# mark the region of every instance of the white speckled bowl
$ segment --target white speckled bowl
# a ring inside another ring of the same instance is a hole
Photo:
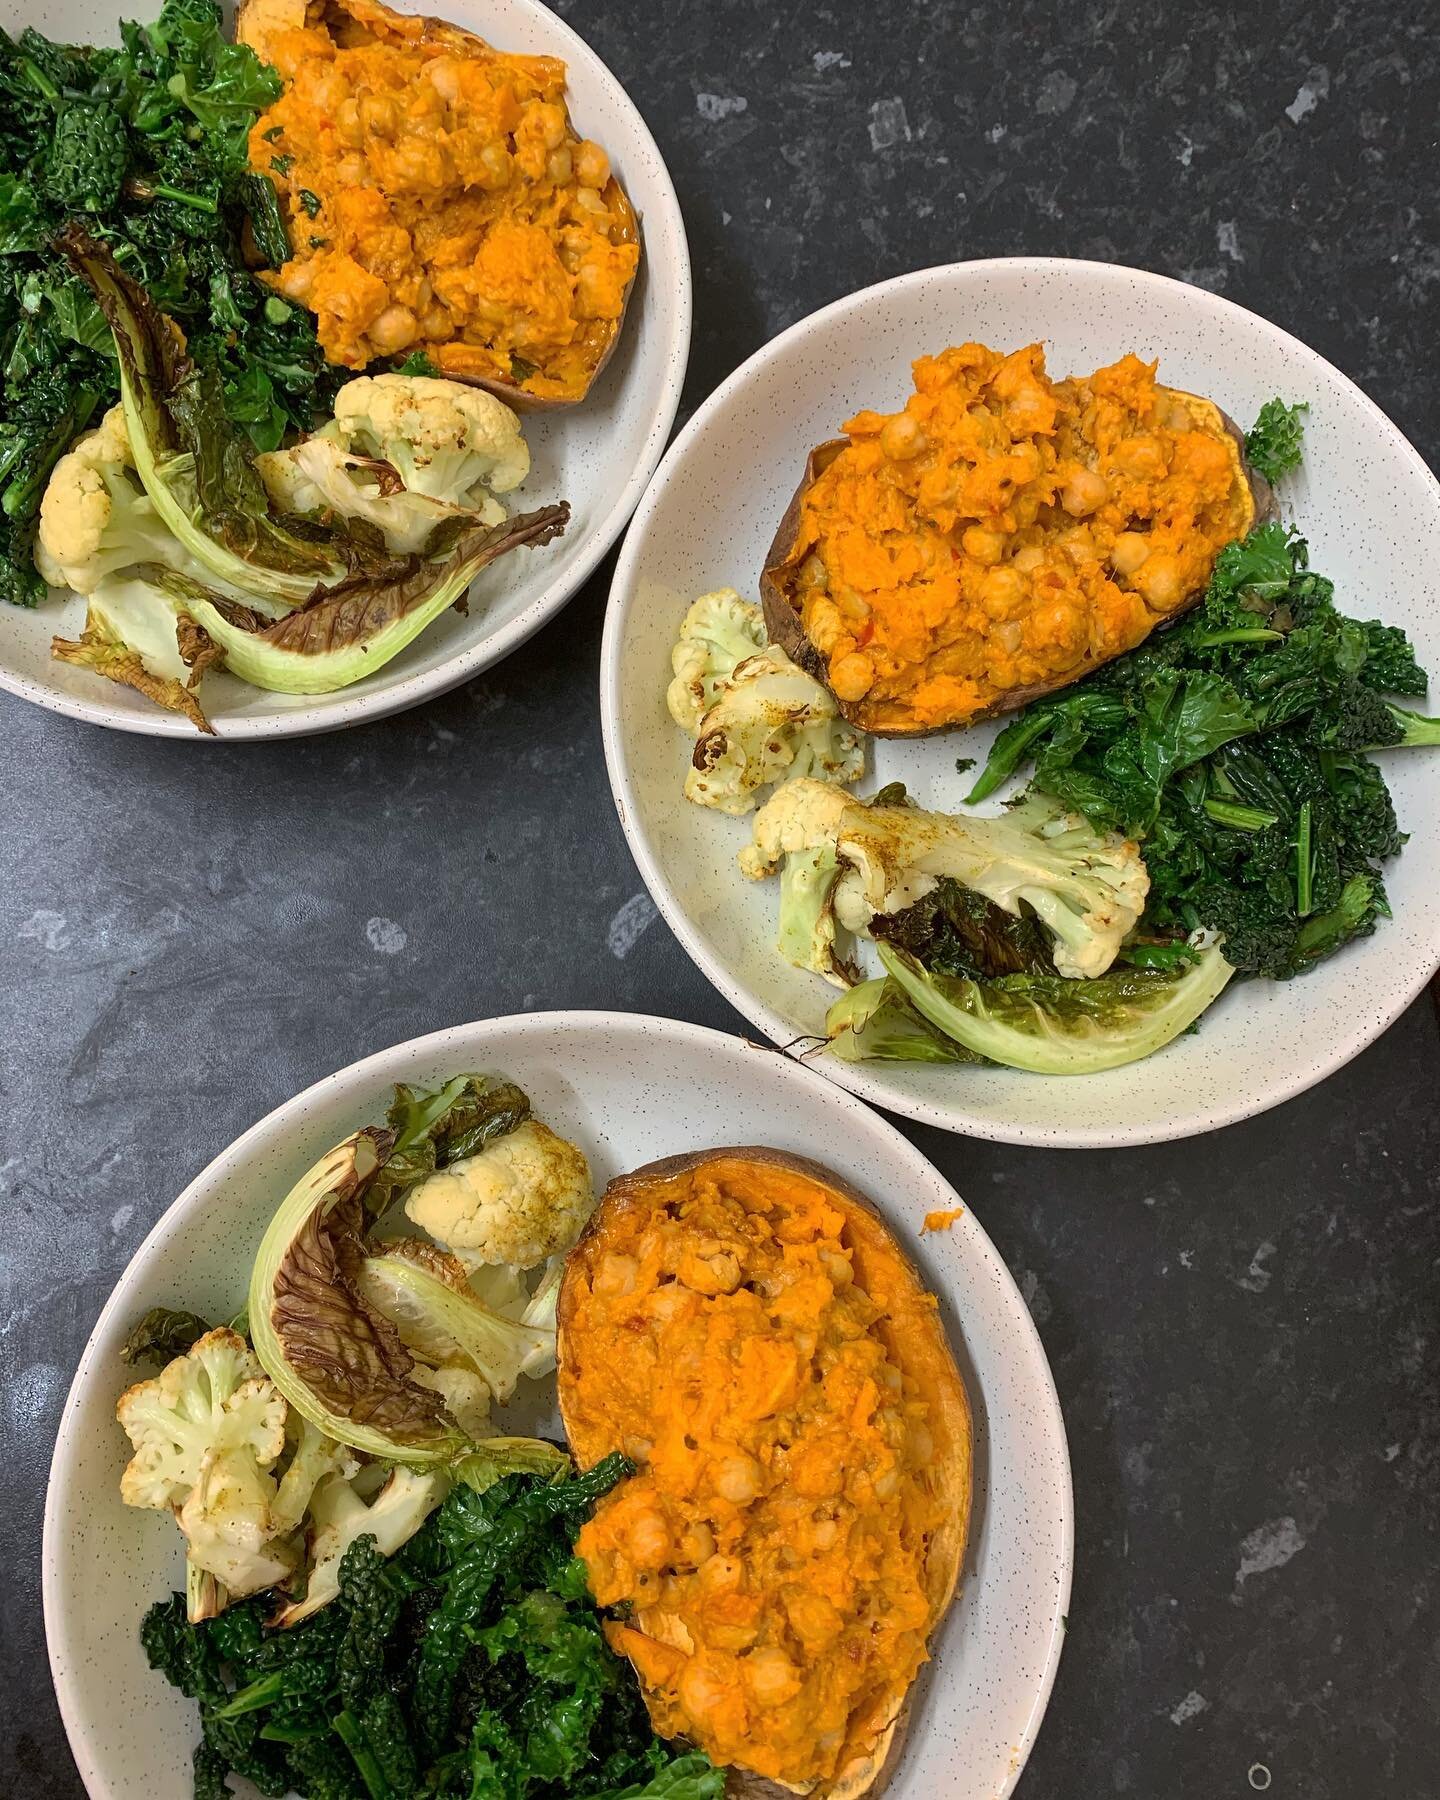
[[[1293,337],[1222,298],[1161,276],[1111,265],[1043,258],[1012,258],[943,267],[898,278],[844,299],[792,327],[745,363],[697,412],[668,453],[638,510],[616,568],[602,657],[602,714],[610,778],[631,849],[655,900],[691,957],[732,1004],[778,1044],[821,1031],[833,989],[784,963],[773,950],[778,883],[746,883],[734,867],[749,826],[684,802],[681,790],[690,747],[664,710],[670,650],[689,601],[726,584],[755,599],[763,557],[811,449],[860,408],[895,409],[909,392],[911,359],[972,338],[1005,348],[1043,339],[1052,373],[1086,372],[1133,350],[1159,359],[1162,379],[1212,398],[1244,422],[1273,394],[1308,403],[1305,472],[1282,487],[1282,505],[1310,538],[1313,565],[1336,579],[1343,608],[1405,626],[1427,667],[1440,678],[1440,486],[1402,435],[1350,381]],[[1101,1075],[1065,1079],[990,1068],[842,1062],[822,1052],[812,1065],[876,1105],[946,1129],[1007,1142],[1100,1147],[1151,1142],[1208,1131],[1276,1105],[1332,1073],[1381,1033],[1421,989],[1440,961],[1440,846],[1435,799],[1440,753],[1392,752],[1381,759],[1411,844],[1386,873],[1395,919],[1298,982],[1236,985],[1190,1035],[1147,1061]],[[864,793],[898,778],[925,806],[955,808],[973,779],[956,774],[956,757],[985,757],[996,726],[909,742],[875,741]]]
[[[546,548],[515,551],[481,576],[471,589],[468,617],[449,611],[374,676],[327,696],[269,694],[223,674],[206,678],[203,701],[219,738],[270,739],[314,734],[383,717],[445,692],[499,661],[528,639],[576,593],[620,533],[662,454],[675,417],[688,358],[692,308],[689,252],[679,205],[664,161],[641,115],[613,75],[573,29],[537,0],[450,0],[436,10],[506,50],[557,55],[568,64],[568,101],[578,128],[605,146],[641,220],[644,253],[618,347],[595,387],[580,408],[523,420],[533,466],[526,482],[507,502],[516,512],[567,499],[573,512],[565,536]],[[94,674],[56,662],[48,653],[52,635],[80,636],[85,603],[71,595],[29,612],[0,603],[0,687],[69,716],[127,731],[203,741],[193,724]],[[54,40],[116,42],[117,8],[103,0],[54,0],[39,13],[29,0],[0,0],[0,25],[13,31],[33,22]],[[120,11],[149,18],[160,9],[156,1]]]
[[[188,1800],[194,1709],[147,1669],[135,1634],[145,1608],[183,1578],[178,1535],[164,1517],[123,1507],[116,1487],[127,1449],[112,1412],[127,1375],[116,1354],[135,1318],[153,1304],[185,1305],[218,1319],[242,1304],[253,1252],[279,1198],[317,1155],[357,1127],[382,1118],[395,1080],[431,1084],[463,1069],[507,1072],[530,1093],[540,1114],[586,1149],[598,1184],[656,1157],[733,1142],[764,1143],[817,1158],[850,1178],[877,1202],[939,1295],[976,1417],[976,1511],[960,1594],[943,1627],[894,1793],[899,1800],[1001,1800],[1012,1791],[1039,1727],[1060,1655],[1073,1552],[1072,1494],[1064,1429],[1046,1357],[1022,1299],[993,1246],[968,1211],[948,1232],[918,1236],[926,1211],[956,1206],[955,1192],[898,1132],[846,1094],[771,1051],[704,1028],[641,1016],[561,1012],[495,1020],[436,1033],[369,1058],[311,1088],[250,1129],[196,1178],[151,1232],[103,1310],[82,1358],[59,1428],[47,1500],[43,1560],[46,1627],[56,1691],[79,1771],[93,1800]]]

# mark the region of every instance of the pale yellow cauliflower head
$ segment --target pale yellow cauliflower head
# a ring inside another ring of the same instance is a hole
[[[469,1262],[531,1267],[572,1247],[595,1205],[589,1170],[583,1152],[532,1118],[474,1155],[428,1177],[411,1192],[404,1205],[409,1218],[419,1227]]]

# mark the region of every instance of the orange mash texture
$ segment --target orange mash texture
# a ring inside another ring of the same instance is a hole
[[[577,1542],[598,1604],[630,1610],[606,1632],[638,1670],[656,1732],[693,1739],[719,1764],[739,1764],[774,1779],[804,1784],[833,1775],[843,1755],[882,1731],[926,1654],[925,1637],[934,1617],[923,1574],[926,1540],[946,1515],[930,1471],[936,1457],[927,1404],[897,1365],[887,1339],[886,1274],[849,1242],[843,1214],[819,1184],[781,1169],[719,1160],[671,1180],[662,1206],[631,1209],[585,1268],[569,1337],[584,1347],[578,1368],[566,1351],[567,1413],[583,1411],[586,1438],[624,1448],[641,1468],[601,1503]]]
[[[1050,380],[1038,343],[1005,356],[971,342],[914,363],[915,392],[896,415],[862,411],[844,426],[848,442],[802,497],[797,541],[787,559],[805,632],[826,662],[830,684],[860,725],[879,730],[916,730],[966,722],[1064,684],[1134,645],[1206,585],[1219,549],[1249,528],[1255,509],[1236,444],[1213,405],[1156,385],[1155,366],[1132,354],[1084,379]]]
[[[339,42],[321,22],[270,33],[263,49],[285,80],[285,92],[251,129],[251,165],[275,179],[288,222],[293,258],[267,278],[280,293],[315,312],[320,343],[330,361],[360,369],[372,360],[423,348],[443,372],[514,382],[541,398],[573,399],[583,394],[618,326],[640,251],[634,217],[599,145],[575,137],[564,105],[565,65],[556,58],[502,54],[457,33],[437,43],[342,29]]]

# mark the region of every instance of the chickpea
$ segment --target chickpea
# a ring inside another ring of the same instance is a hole
[[[724,1499],[735,1505],[748,1505],[760,1495],[763,1470],[755,1459],[742,1452],[736,1452],[721,1464],[715,1474],[715,1491]]]
[[[583,140],[576,149],[574,159],[575,177],[582,186],[598,190],[603,189],[609,181],[611,172],[608,156],[599,145],[589,140]]]
[[[849,639],[849,634],[838,608],[828,596],[818,595],[812,603],[807,623],[810,639],[820,653],[828,657],[835,653],[842,639]]]
[[[428,80],[438,95],[452,107],[459,101],[461,90],[461,74],[459,64],[452,58],[441,57],[431,60],[424,71]]]
[[[386,306],[369,327],[368,335],[375,352],[384,355],[396,354],[413,343],[418,333],[418,322],[413,312],[407,307],[393,303]]]
[[[394,136],[398,122],[398,111],[395,101],[387,95],[364,95],[359,102],[359,118],[367,132],[382,139],[389,139]]]
[[[594,215],[608,215],[608,209],[599,192],[591,186],[581,186],[576,189],[573,198],[574,204],[581,210]]]
[[[572,179],[574,171],[574,157],[568,145],[564,145],[551,152],[547,158],[546,171],[548,179],[557,186],[567,185]]]
[[[1002,620],[995,625],[991,635],[996,643],[1007,652],[1013,655],[1020,649],[1023,641],[1023,630],[1018,620]]]
[[[677,1686],[681,1704],[692,1718],[702,1721],[712,1713],[724,1708],[731,1703],[729,1683],[711,1671],[702,1658],[696,1657],[689,1660],[680,1675]]]
[[[1027,546],[1018,551],[1011,560],[1013,568],[1024,574],[1031,574],[1042,565],[1045,559],[1043,550],[1037,546]]]
[[[670,1534],[664,1518],[657,1510],[647,1509],[636,1514],[629,1524],[626,1534],[626,1549],[632,1563],[639,1570],[657,1571],[664,1567],[670,1556],[672,1547]]]
[[[441,304],[435,303],[425,311],[421,323],[424,337],[433,344],[447,341],[453,336],[454,330],[453,320],[448,310]]]
[[[537,102],[528,111],[527,124],[533,121],[532,128],[547,151],[557,149],[566,139],[566,121],[563,107],[553,102]]]
[[[739,1561],[721,1554],[712,1555],[700,1568],[698,1574],[701,1586],[708,1595],[715,1595],[738,1592],[743,1584],[743,1568]]]
[[[1141,434],[1122,441],[1114,450],[1114,461],[1124,473],[1140,479],[1159,479],[1165,475],[1167,466],[1163,446],[1154,436]]]
[[[873,685],[876,673],[873,659],[861,651],[853,651],[840,657],[831,664],[829,671],[831,687],[840,700],[857,701],[863,698]]]
[[[1024,603],[1026,586],[1023,576],[1013,568],[1002,566],[989,571],[981,583],[982,604],[987,615],[993,619],[1005,618]]]
[[[593,263],[585,263],[580,267],[576,280],[575,297],[576,309],[581,317],[604,318],[614,314],[612,285],[605,271]]]
[[[824,589],[828,581],[828,575],[825,565],[818,555],[811,553],[802,563],[797,572],[797,583],[803,589]]]
[[[1116,537],[1111,553],[1111,564],[1117,575],[1132,576],[1149,556],[1150,546],[1148,539],[1142,534],[1131,532],[1123,532]]]
[[[360,118],[359,105],[356,99],[352,97],[346,99],[337,110],[335,116],[335,128],[341,142],[353,148],[358,148],[364,143],[365,133]]]
[[[495,191],[508,185],[512,179],[514,168],[514,160],[503,141],[498,139],[487,143],[480,153],[480,186],[489,191]]]
[[[312,261],[288,263],[279,273],[276,284],[279,290],[286,298],[302,302],[307,301],[315,279],[315,269]]]
[[[715,1538],[712,1528],[703,1521],[696,1521],[687,1527],[682,1537],[681,1546],[684,1556],[698,1568],[715,1555]]]
[[[1003,556],[1005,540],[1002,534],[977,525],[968,527],[961,536],[962,548],[969,557],[987,567],[992,567],[998,564]]]
[[[1061,503],[1065,511],[1074,517],[1084,517],[1098,509],[1109,497],[1109,487],[1103,477],[1086,468],[1078,468],[1071,473],[1062,491]]]
[[[894,1498],[899,1491],[900,1477],[897,1469],[891,1467],[876,1477],[873,1485],[876,1498],[882,1501],[888,1501]]]
[[[841,613],[853,623],[862,623],[870,618],[872,610],[868,602],[853,587],[846,584],[839,584],[832,590],[832,596]]]
[[[631,1294],[636,1290],[640,1265],[635,1257],[617,1252],[613,1252],[606,1255],[600,1262],[594,1277],[594,1291],[597,1295],[612,1296],[622,1296]]]
[[[888,417],[879,434],[879,444],[883,455],[894,462],[910,460],[926,448],[927,441],[920,423],[907,411]]]
[[[794,1698],[802,1686],[800,1674],[785,1652],[776,1646],[757,1650],[746,1659],[744,1666],[746,1682],[757,1704],[764,1707],[780,1705]]]
[[[1155,552],[1149,556],[1134,577],[1134,584],[1152,608],[1167,612],[1178,605],[1183,596],[1181,568],[1176,557],[1166,552]]]
[[[344,76],[332,69],[315,75],[307,85],[308,90],[306,96],[311,106],[322,116],[328,115],[333,116],[349,95],[349,85]]]

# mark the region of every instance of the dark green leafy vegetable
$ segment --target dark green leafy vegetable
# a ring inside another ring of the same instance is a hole
[[[558,1482],[512,1475],[479,1493],[459,1486],[414,1539],[389,1561],[377,1554],[373,1538],[360,1538],[344,1556],[337,1600],[288,1632],[268,1630],[266,1597],[232,1606],[217,1619],[192,1627],[180,1595],[150,1608],[141,1638],[152,1666],[200,1705],[203,1738],[195,1759],[196,1800],[221,1800],[228,1772],[246,1775],[267,1795],[294,1791],[313,1800],[720,1800],[724,1776],[694,1751],[678,1755],[653,1737],[634,1675],[609,1649],[572,1546],[594,1502],[629,1471],[623,1458],[613,1455],[584,1476]]]
[[[1246,436],[1245,449],[1248,461],[1265,480],[1273,483],[1299,466],[1302,459],[1303,414],[1309,409],[1305,403],[1289,407],[1277,397],[1263,404],[1253,429]]]
[[[387,1125],[394,1134],[394,1144],[366,1199],[372,1213],[378,1216],[411,1186],[438,1170],[460,1159],[478,1154],[488,1143],[522,1125],[532,1114],[529,1099],[515,1084],[477,1075],[460,1075],[432,1093],[397,1083],[395,1099],[387,1115]]]
[[[1277,522],[1222,550],[1203,603],[1179,623],[1068,691],[1032,704],[1001,733],[970,799],[982,798],[1029,762],[1034,786],[1093,820],[1141,836],[1152,887],[1141,927],[1147,936],[1181,938],[1201,926],[1224,934],[1226,958],[1244,972],[1285,978],[1305,970],[1389,914],[1379,865],[1404,845],[1384,779],[1365,751],[1440,743],[1440,723],[1394,705],[1389,695],[1422,696],[1427,682],[1405,633],[1390,625],[1350,619],[1335,609],[1333,583],[1309,568],[1306,543]]]
[[[121,1359],[130,1366],[147,1363],[163,1366],[186,1352],[211,1329],[204,1320],[192,1312],[155,1307],[147,1311],[133,1328],[120,1352]]]
[[[288,429],[308,429],[326,412],[344,373],[325,364],[309,315],[293,308],[280,320],[265,312],[269,291],[249,272],[241,244],[247,227],[270,267],[287,260],[290,249],[273,184],[245,166],[250,125],[282,91],[278,75],[224,36],[220,8],[210,0],[168,0],[153,25],[122,24],[119,49],[53,45],[32,28],[0,42],[0,598],[31,606],[44,595],[30,558],[39,503],[55,460],[118,391],[114,353],[97,307],[52,242],[69,220],[84,214],[103,233],[119,262],[184,329],[191,359],[215,378],[226,415],[261,449],[274,449]]]
[[[876,914],[868,928],[873,939],[889,942],[937,972],[986,978],[1023,972],[1054,974],[1053,941],[1028,910],[1017,917],[952,878],[943,878],[929,894],[896,914]]]

